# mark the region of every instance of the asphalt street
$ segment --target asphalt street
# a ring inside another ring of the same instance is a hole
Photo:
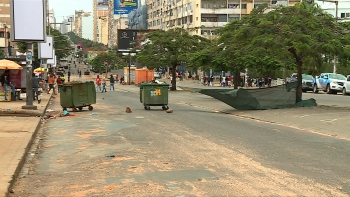
[[[307,93],[303,93],[303,99],[307,99],[312,98],[316,99],[317,103],[320,105],[328,105],[342,107],[350,107],[350,96],[344,96],[340,93],[336,94],[327,94],[322,92],[317,94],[309,92]]]
[[[159,107],[154,107],[149,111],[144,110],[137,94],[120,90],[112,91],[105,93],[97,92],[98,100],[92,112],[86,109],[71,116],[49,120],[45,125],[43,139],[29,174],[18,180],[11,196],[350,196],[350,166],[350,145],[347,141],[291,128],[240,118],[226,114],[215,113],[211,110],[174,102],[168,104],[175,112],[167,113]],[[50,107],[58,113],[61,109],[58,96]],[[177,100],[181,99],[184,103],[191,98],[185,97],[181,98],[181,94],[170,92],[170,100],[175,93]],[[125,107],[131,107],[132,113],[125,113]]]

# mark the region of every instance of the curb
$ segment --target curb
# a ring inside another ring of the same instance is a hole
[[[12,179],[9,183],[8,188],[5,194],[5,197],[9,197],[10,191],[11,191],[13,186],[16,182],[19,174],[21,172],[22,168],[26,162],[27,155],[30,150],[38,132],[40,128],[41,124],[41,119],[38,118],[38,123],[36,127],[35,127],[32,135],[26,146],[25,150],[12,177]],[[51,98],[52,100],[52,94],[53,94],[52,92],[42,114],[42,116],[44,115],[50,103]]]

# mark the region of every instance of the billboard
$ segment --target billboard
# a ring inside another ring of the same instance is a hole
[[[138,7],[138,0],[114,0],[114,14],[118,15],[123,14],[128,14],[132,11],[137,9]]]
[[[96,6],[97,10],[108,10],[108,0],[95,0],[97,1]]]
[[[124,29],[118,29],[117,36],[118,47],[118,51],[129,51],[132,46],[133,48],[132,43],[136,41],[137,35],[138,30]]]
[[[10,13],[11,23],[11,41],[16,42],[46,42],[46,0],[30,0],[32,1],[24,0],[10,0],[10,7],[11,15]]]

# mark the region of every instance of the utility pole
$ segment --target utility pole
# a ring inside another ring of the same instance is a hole
[[[37,110],[37,106],[34,106],[33,103],[33,95],[32,76],[32,66],[33,48],[33,43],[27,43],[26,60],[27,63],[26,68],[27,69],[26,74],[26,105],[22,106],[22,109],[28,109]]]
[[[338,21],[338,1],[334,1],[336,8],[335,7],[335,12],[336,24]],[[334,55],[334,62],[333,69],[333,73],[336,73],[337,67],[337,57],[338,56]]]

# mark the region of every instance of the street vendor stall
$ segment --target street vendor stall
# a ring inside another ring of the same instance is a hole
[[[6,75],[6,78],[10,78],[10,81],[8,82],[5,81],[4,84],[1,84],[0,89],[0,101],[9,101],[13,100],[10,98],[15,98],[16,96],[16,94],[20,94],[20,91],[17,91],[14,87],[13,81],[14,83],[17,79],[16,78],[12,79],[9,77],[17,74],[22,72],[20,70],[24,69],[21,66],[15,62],[8,60],[2,59],[4,60],[0,60],[0,79],[4,79]]]

